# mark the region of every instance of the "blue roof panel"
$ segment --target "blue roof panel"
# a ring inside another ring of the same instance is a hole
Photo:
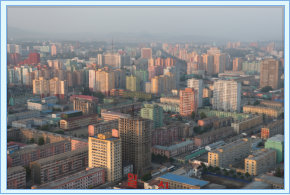
[[[169,173],[165,174],[159,177],[162,178],[174,181],[181,183],[184,183],[190,185],[199,186],[201,187],[206,185],[210,182],[206,181],[205,181],[197,179],[184,176],[172,174],[173,173]]]

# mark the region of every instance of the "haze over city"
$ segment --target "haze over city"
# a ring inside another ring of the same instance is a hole
[[[123,41],[130,40],[156,40],[160,39],[192,40],[200,41],[209,40],[219,41],[230,40],[253,41],[272,40],[282,40],[283,24],[283,7],[278,7],[183,7],[118,7],[8,7],[8,38],[44,39],[71,40],[107,40],[113,37],[117,40]]]

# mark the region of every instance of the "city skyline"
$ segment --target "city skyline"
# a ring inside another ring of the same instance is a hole
[[[284,43],[284,27],[288,34],[288,24],[284,22],[283,15],[288,16],[287,6],[209,7],[202,6],[110,7],[81,6],[71,7],[7,7],[8,29],[5,58],[4,84],[7,88],[7,108],[2,110],[3,130],[8,133],[3,141],[5,154],[2,160],[6,173],[2,172],[1,190],[20,189],[31,190],[36,193],[38,189],[117,189],[148,189],[199,189],[203,190],[212,189],[287,189],[287,136],[287,119],[289,112],[285,108],[287,104],[288,49],[289,44]]]

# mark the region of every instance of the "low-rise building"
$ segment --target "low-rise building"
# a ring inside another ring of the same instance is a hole
[[[96,97],[84,95],[74,95],[70,97],[70,100],[73,102],[74,110],[79,110],[83,112],[83,114],[91,114],[96,113],[97,106],[98,100]]]
[[[210,183],[207,181],[201,180],[189,177],[178,175],[176,175],[171,173],[167,173],[157,178],[156,180],[158,180],[164,184],[164,190],[166,187],[166,183],[168,183],[168,189],[199,189],[204,188]],[[161,188],[163,187],[159,187],[159,189]]]
[[[232,127],[222,127],[224,128],[215,129],[208,132],[204,133],[200,135],[195,136],[194,139],[195,146],[199,147],[200,146],[204,146],[212,143],[217,141],[235,134],[235,133]]]
[[[253,114],[264,115],[262,114],[269,116],[269,117],[278,118],[283,111],[283,108],[278,109],[276,108],[267,107],[259,106],[246,105],[244,106],[243,107],[243,112],[245,113],[249,113]]]
[[[165,156],[168,158],[173,157],[186,152],[193,150],[194,146],[194,141],[190,140],[186,140],[188,141],[181,142],[177,144],[169,146],[164,146],[156,145],[151,148],[152,153],[156,155],[160,155]]]
[[[217,167],[215,166],[226,168],[243,159],[249,155],[251,150],[251,145],[250,140],[246,139],[240,139],[231,143],[223,145],[214,150],[209,152],[208,155],[208,164],[212,166]]]
[[[241,120],[235,121],[232,123],[231,122],[231,127],[233,127],[235,132],[238,134],[243,133],[244,131],[252,128],[263,123],[263,117],[261,116],[252,116],[254,117],[246,118]]]
[[[202,127],[211,128],[211,127],[218,128],[227,127],[225,126],[230,126],[232,121],[233,121],[233,118],[231,117],[226,117],[220,118],[213,116],[214,117],[209,117],[202,119],[198,120],[198,125]]]
[[[259,181],[269,184],[274,189],[284,189],[284,179],[279,177],[272,176],[264,174],[262,174],[255,178],[255,181]]]
[[[34,125],[34,121],[30,118],[31,119],[26,119],[14,121],[12,123],[12,127],[17,128],[30,128]]]
[[[260,105],[261,105],[273,108],[283,108],[284,106],[282,102],[274,101],[262,100],[261,102],[260,100]]]
[[[180,128],[178,126],[174,126],[170,125],[170,126],[163,127],[156,129],[152,132],[152,146],[157,145],[170,145],[174,142],[178,141],[179,137],[179,132]]]
[[[30,164],[33,184],[42,184],[53,181],[60,178],[77,172],[85,169],[88,165],[88,148],[86,147],[80,148],[82,149],[67,152],[38,160],[31,163]]]
[[[39,117],[40,116],[40,112],[35,110],[32,111],[22,112],[8,115],[7,120],[7,125],[11,125],[12,123],[12,121],[20,120],[25,119],[36,117]]]
[[[122,117],[128,117],[131,115],[127,114],[126,114],[118,112],[112,111],[102,110],[101,112],[101,116],[105,122],[106,121],[117,120]]]
[[[166,112],[168,112],[179,113],[180,109],[180,108],[179,104],[175,104],[161,103],[155,103],[159,106],[163,108],[162,109]]]
[[[24,167],[20,166],[15,166],[17,167],[8,168],[7,173],[7,189],[25,189],[26,187],[26,171]]]
[[[63,178],[38,186],[34,187],[31,188],[36,189],[88,189],[101,185],[105,183],[105,169],[101,168],[97,167],[99,168],[90,168],[86,170],[81,171]]]
[[[245,157],[245,172],[247,172],[251,175],[257,175],[262,174],[275,168],[276,162],[276,151],[271,149],[262,149],[260,150],[254,151],[253,154],[249,155],[246,159]]]
[[[96,114],[90,114],[92,115],[88,115],[75,117],[60,120],[60,128],[66,130],[70,130],[87,126],[92,124],[96,124],[98,120],[98,115]]]
[[[268,139],[268,138],[273,136],[277,134],[284,134],[284,119],[280,120],[278,120],[271,123],[264,127],[262,127],[261,132],[261,138],[264,139]]]
[[[28,110],[33,110],[44,111],[49,109],[47,103],[43,103],[40,99],[35,100],[37,99],[31,99],[27,101],[27,106]]]
[[[12,167],[21,165],[22,166],[27,166],[32,162],[37,160],[66,152],[71,151],[71,143],[68,141],[60,141],[62,142],[49,143],[44,145],[31,148],[27,148],[14,152],[13,153],[9,155],[11,157],[12,161]],[[36,143],[39,140],[35,140]]]

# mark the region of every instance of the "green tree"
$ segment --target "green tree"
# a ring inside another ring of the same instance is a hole
[[[266,93],[267,92],[271,91],[272,89],[272,87],[270,86],[266,86],[262,88],[261,91],[262,92]]]
[[[151,179],[152,179],[151,173],[148,173],[144,175],[143,176],[141,179],[143,181],[147,181]]]
[[[273,174],[277,177],[282,177],[282,172],[280,168],[279,167],[275,170],[275,174]]]
[[[210,165],[208,168],[209,171],[213,171],[215,169]]]
[[[205,113],[203,112],[200,113],[200,118],[203,119],[207,117]]]
[[[245,174],[245,175],[247,178],[251,176],[250,175],[247,171]]]
[[[30,170],[29,166],[24,166],[26,173],[26,178],[27,180],[31,178],[31,168]]]
[[[35,139],[33,138],[31,138],[30,141],[31,144],[35,143]]]
[[[43,137],[40,137],[38,140],[38,145],[44,145],[44,141],[45,142]]]
[[[284,112],[282,112],[279,116],[280,119],[284,119]]]
[[[193,121],[194,120],[196,115],[194,111],[191,113],[191,117]]]
[[[256,100],[253,105],[259,105],[260,103],[260,101],[258,100]]]

